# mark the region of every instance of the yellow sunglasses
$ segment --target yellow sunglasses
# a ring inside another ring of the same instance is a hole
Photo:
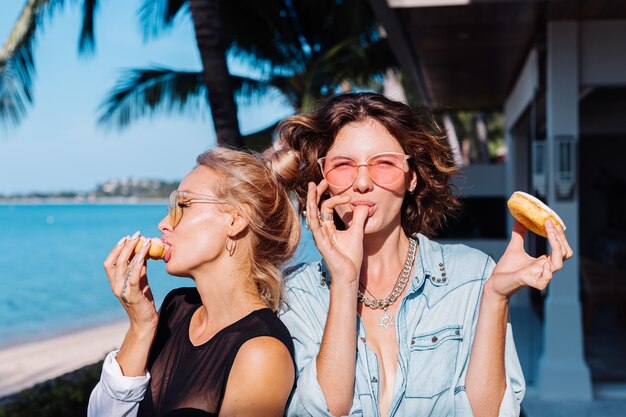
[[[184,191],[174,190],[170,195],[168,205],[168,213],[170,222],[173,228],[177,226],[182,218],[183,214],[183,208],[195,203],[223,204],[227,202],[213,196]]]

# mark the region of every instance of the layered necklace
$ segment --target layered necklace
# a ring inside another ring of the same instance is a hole
[[[398,297],[402,294],[408,282],[410,274],[412,270],[417,250],[417,242],[415,239],[409,238],[409,250],[403,268],[398,277],[393,289],[387,297],[383,299],[378,299],[368,290],[361,284],[359,285],[372,297],[371,299],[366,296],[359,290],[357,292],[357,300],[372,309],[380,309],[384,311],[379,318],[379,325],[386,328],[394,324],[393,321],[393,316],[388,313],[388,307],[396,301]]]

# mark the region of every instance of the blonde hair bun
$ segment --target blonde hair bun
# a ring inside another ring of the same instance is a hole
[[[296,150],[275,144],[273,147],[267,149],[262,156],[265,165],[275,179],[280,183],[284,185],[287,189],[291,188],[301,175],[300,170],[300,155]]]

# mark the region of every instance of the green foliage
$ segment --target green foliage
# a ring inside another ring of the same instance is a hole
[[[490,157],[495,158],[499,157],[499,153],[505,145],[504,135],[505,131],[504,116],[502,112],[489,112],[487,118],[486,122],[489,141],[488,140],[489,153]]]
[[[131,121],[144,117],[160,113],[177,113],[193,115],[207,103],[207,95],[202,72],[177,71],[165,68],[154,67],[145,69],[132,69],[124,72],[104,103],[100,106],[102,110],[98,122],[107,128],[127,126]]]
[[[66,4],[73,3],[77,0],[31,0],[26,2],[15,24],[0,49],[0,127],[17,126],[25,116],[28,108],[33,102],[33,83],[35,72],[35,61],[33,52],[37,38],[37,34],[42,32],[46,22],[58,13],[62,12]],[[93,20],[88,20],[86,15],[79,39],[79,51],[84,52],[90,52],[95,46],[93,36]],[[92,16],[97,6],[97,0],[84,0],[83,10]]]
[[[397,64],[386,39],[381,32],[369,2],[361,0],[240,0],[221,2],[223,30],[228,57],[246,63],[256,72],[253,76],[231,75],[238,102],[278,97],[298,111],[309,111],[322,98],[342,90],[355,89],[381,90],[383,77],[388,69],[397,68]],[[98,121],[102,127],[123,129],[138,119],[162,114],[207,115],[210,104],[215,110],[226,97],[208,94],[203,71],[183,71],[167,68],[139,68],[121,73],[116,83],[101,103]],[[19,124],[32,104],[33,95],[32,86],[35,67],[33,48],[37,33],[41,32],[43,17],[49,18],[65,4],[79,3],[78,0],[33,0],[26,3],[22,15],[10,35],[10,40],[0,52],[0,127]],[[179,22],[187,22],[192,18],[188,0],[142,0],[138,15],[146,41],[162,36]],[[99,0],[81,0],[83,16],[79,40],[79,53],[92,54],[95,49],[94,26],[98,7],[106,2]],[[261,139],[250,147],[259,149],[268,142],[266,132],[260,131]]]
[[[448,111],[440,110],[436,113],[436,117],[441,126],[443,126],[442,118],[444,114],[448,114],[453,122],[454,128],[464,153],[464,159],[466,159],[471,163],[482,163],[495,162],[500,160],[505,145],[504,136],[504,117],[501,111]],[[479,148],[481,144],[477,127],[479,121],[483,121],[486,132],[486,159],[482,156]]]
[[[30,389],[24,390],[19,393],[0,401],[0,417],[75,417],[86,416],[90,393],[99,380],[103,361],[96,363],[54,379],[37,385]]]
[[[381,90],[384,72],[397,66],[387,41],[381,34],[373,12],[368,2],[357,0],[242,0],[222,3],[222,16],[229,57],[247,64],[257,72],[254,76],[231,75],[238,100],[243,103],[274,96],[282,99],[297,111],[309,111],[320,99],[343,89],[360,89]],[[208,110],[208,96],[202,72],[192,72],[163,68],[138,68],[121,74],[116,83],[100,106],[100,124],[109,128],[124,129],[138,119],[161,113],[194,114]],[[187,0],[144,0],[138,15],[147,40],[161,35],[190,13]],[[262,148],[260,144],[253,144],[254,149]]]

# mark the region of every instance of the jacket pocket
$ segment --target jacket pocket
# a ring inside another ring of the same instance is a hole
[[[406,397],[419,398],[431,398],[439,395],[450,388],[456,367],[457,356],[460,344],[463,339],[463,325],[451,325],[442,328],[414,336],[411,340]]]

